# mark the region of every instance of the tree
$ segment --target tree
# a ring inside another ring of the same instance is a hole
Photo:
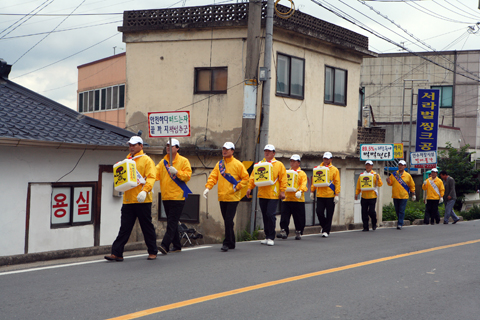
[[[451,143],[447,141],[447,149],[439,152],[438,167],[442,170],[447,171],[448,175],[455,179],[455,185],[457,200],[455,207],[456,209],[460,209],[462,205],[462,201],[465,193],[472,193],[477,191],[479,183],[478,177],[480,170],[475,169],[475,163],[470,160],[471,156],[474,152],[468,152],[469,146],[468,144],[458,149],[452,147]]]

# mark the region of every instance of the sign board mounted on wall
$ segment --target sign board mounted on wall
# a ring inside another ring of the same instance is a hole
[[[183,137],[190,136],[190,111],[171,111],[169,112],[149,112],[148,114],[149,138],[165,137]]]

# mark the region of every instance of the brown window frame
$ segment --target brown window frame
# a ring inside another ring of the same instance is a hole
[[[228,67],[224,66],[225,67],[199,67],[194,69],[194,94],[226,94],[228,89]],[[225,86],[225,90],[212,90],[212,83],[214,83],[214,72],[212,72],[217,70],[225,70],[226,72],[227,78]],[[198,86],[199,82],[198,77],[199,71],[211,71],[210,86],[210,90],[198,90]]]

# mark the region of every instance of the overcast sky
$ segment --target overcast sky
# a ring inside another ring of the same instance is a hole
[[[123,52],[125,48],[121,34],[116,28],[122,24],[122,13],[126,10],[155,9],[243,2],[239,0],[224,1],[192,0],[34,0],[0,0],[0,58],[13,65],[9,79],[71,108],[76,109],[77,66]],[[392,2],[345,0],[292,0],[299,11],[344,27],[369,37],[370,50],[379,53],[388,53],[402,51],[394,43],[400,44],[410,51],[480,50],[480,34],[477,24],[480,20],[479,0],[432,0]],[[348,22],[330,11],[334,11],[356,23]],[[280,4],[290,7],[290,0],[281,0]],[[379,38],[365,29],[370,30],[388,41]],[[318,4],[326,5],[330,10],[326,9]],[[24,16],[35,12],[35,16]]]

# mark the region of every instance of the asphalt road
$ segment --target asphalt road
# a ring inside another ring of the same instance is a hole
[[[433,319],[480,319],[480,220],[453,225],[417,226],[405,227],[400,231],[393,228],[380,228],[373,232],[352,231],[332,233],[328,239],[316,235],[305,236],[302,240],[277,240],[272,248],[256,242],[237,243],[237,249],[225,252],[220,251],[221,244],[197,247],[159,257],[153,261],[146,261],[146,252],[133,252],[122,262],[107,262],[99,256],[14,266],[0,267],[0,319],[228,319]]]

